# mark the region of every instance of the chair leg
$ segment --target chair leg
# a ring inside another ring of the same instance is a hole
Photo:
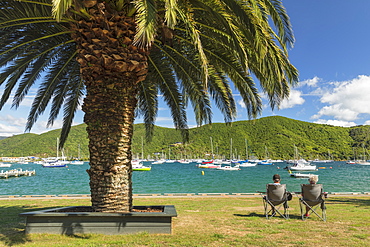
[[[326,209],[324,209],[326,208],[322,209],[322,214],[323,218],[322,216],[323,221],[326,221]]]
[[[284,205],[280,204],[279,206],[274,206],[276,205],[271,204],[272,210],[270,211],[273,211],[271,216],[270,218],[274,216],[279,214],[281,216],[286,219],[288,218],[287,215],[288,207],[285,207]],[[281,207],[283,206],[284,206],[284,211],[282,213],[282,211]]]
[[[288,219],[289,219],[289,208],[287,207],[288,208],[284,208],[284,211],[285,217],[283,218]]]
[[[325,205],[320,205],[320,204],[313,206],[308,205],[304,200],[300,200],[301,204],[300,202],[301,212],[302,220],[305,220],[309,217],[305,216],[306,212],[304,209],[305,207],[308,208],[308,212],[311,212],[312,216],[314,214],[321,219],[321,220],[326,221],[326,210]],[[322,215],[321,215],[316,211],[319,209],[319,205],[322,211]]]
[[[305,206],[304,208],[304,203],[302,199],[298,199],[300,200],[299,206],[300,205],[301,216],[302,220],[305,220],[305,215],[304,217],[305,211],[304,210]]]
[[[280,204],[276,206],[269,201],[269,200],[264,197],[263,200],[264,208],[264,212],[267,219],[269,219],[279,214],[281,216],[286,219],[290,218],[289,217],[289,214],[287,202]],[[282,212],[282,209],[279,209],[283,206],[284,208],[284,212]],[[271,215],[268,214],[272,213],[271,214]]]
[[[268,210],[268,204],[265,198],[263,198],[264,210],[265,215],[268,220],[269,218],[269,216],[268,216],[271,210]]]

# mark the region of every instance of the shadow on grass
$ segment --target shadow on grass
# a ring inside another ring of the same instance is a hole
[[[39,210],[44,210],[49,209],[52,207],[39,208],[24,206],[0,206],[0,246],[2,242],[2,244],[6,246],[15,246],[27,243],[32,241],[30,237],[25,233],[25,219],[19,216],[20,213]],[[77,238],[89,238],[88,236],[72,235],[68,237]]]
[[[340,198],[336,197],[338,198],[331,198],[330,200],[326,200],[325,203],[328,204],[350,204],[359,206],[363,207],[364,206],[370,206],[370,196],[369,199],[359,198]]]
[[[12,246],[16,245],[23,244],[30,241],[29,237],[25,233],[25,228],[24,219],[18,216],[19,214],[27,211],[34,210],[34,208],[22,206],[0,206],[0,232],[1,232],[0,236],[0,240],[4,245],[8,246]]]
[[[257,217],[266,218],[266,215],[264,214],[260,214],[253,212],[254,213],[246,214],[234,214],[234,216],[243,217]],[[289,219],[302,219],[301,216],[302,215],[289,215]],[[272,217],[274,218],[278,218],[285,219],[279,215]]]

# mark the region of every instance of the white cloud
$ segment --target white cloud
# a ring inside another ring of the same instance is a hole
[[[359,118],[359,114],[370,114],[370,99],[369,95],[370,89],[370,76],[361,75],[356,78],[349,81],[337,82],[331,84],[335,87],[333,89],[324,93],[321,98],[320,101],[327,104],[315,115],[311,118],[319,118],[323,116],[329,116],[333,117],[338,120],[353,121]]]
[[[15,134],[21,134],[24,132],[21,129],[15,126],[10,125],[6,124],[1,124],[0,122],[0,136],[11,136]]]
[[[171,117],[157,117],[156,120],[156,122],[170,121],[172,124],[173,120]]]
[[[302,93],[301,91],[293,90],[292,91],[291,89],[290,94],[288,99],[284,99],[281,103],[279,108],[281,109],[285,109],[292,108],[297,105],[301,105],[306,101],[301,97]]]
[[[241,99],[237,102],[239,105],[239,106],[245,109],[246,109],[246,106],[243,100]]]
[[[366,120],[368,121],[365,121],[363,125],[370,125],[370,120]]]
[[[326,106],[321,109],[320,110],[317,115],[312,116],[312,119],[317,119],[323,116],[329,116],[339,120],[349,121],[356,120],[358,117],[358,112],[356,112],[350,109],[341,107],[341,105],[337,104],[336,105]]]
[[[25,126],[27,120],[24,118],[17,118],[11,115],[8,114],[4,116],[0,116],[0,121],[3,122],[4,122],[9,125],[20,126]]]
[[[328,120],[320,119],[314,122],[315,123],[320,124],[324,124],[336,126],[345,127],[350,127],[358,125],[354,122],[351,122],[335,120]]]
[[[321,80],[322,79],[316,76],[314,78],[306,80],[299,82],[299,86],[303,86],[306,85],[312,87],[317,87],[317,85]]]
[[[20,106],[24,106],[28,107],[32,106],[33,101],[35,97],[35,95],[28,95],[24,97],[24,98],[20,104]]]
[[[42,133],[50,131],[55,129],[59,129],[62,128],[63,124],[63,120],[62,119],[58,119],[54,121],[53,125],[47,128],[47,121],[37,121],[34,125],[32,129],[32,133]]]

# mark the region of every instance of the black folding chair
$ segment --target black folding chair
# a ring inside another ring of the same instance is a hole
[[[313,214],[319,217],[321,220],[326,221],[326,208],[322,184],[301,184],[301,189],[302,197],[299,199],[300,203],[301,212],[302,220],[306,220],[308,217],[308,215],[306,215],[306,209],[307,207],[309,214],[310,212]],[[319,211],[318,213],[319,206],[321,209],[321,215]]]
[[[287,192],[286,189],[286,184],[277,185],[271,184],[267,184],[266,187],[266,194],[263,198],[264,207],[266,218],[269,219],[274,216],[278,214],[287,220],[289,217]],[[282,213],[282,206],[284,210]]]

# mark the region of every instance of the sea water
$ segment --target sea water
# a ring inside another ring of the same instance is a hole
[[[254,193],[257,191],[265,191],[266,184],[272,182],[272,176],[275,174],[280,174],[283,183],[287,184],[288,191],[300,191],[300,184],[307,183],[307,179],[292,178],[286,169],[282,169],[288,165],[285,163],[277,163],[273,165],[258,165],[254,167],[246,167],[236,171],[230,171],[198,168],[196,163],[185,164],[177,163],[168,163],[152,165],[151,171],[133,171],[133,194],[142,194],[187,193]],[[45,168],[38,164],[30,163],[25,165],[17,164],[13,164],[11,168],[0,168],[0,170],[8,170],[18,168],[25,170],[36,170],[35,176],[0,179],[0,195],[56,195],[79,194],[90,194],[89,183],[89,178],[86,172],[90,165],[87,162],[82,165],[69,165],[63,168]],[[334,162],[330,163],[314,163],[320,169],[312,172],[304,172],[319,175],[319,183],[324,184],[324,190],[328,192],[370,192],[370,166],[350,165],[343,162]],[[144,162],[144,165],[149,165],[151,162]]]

